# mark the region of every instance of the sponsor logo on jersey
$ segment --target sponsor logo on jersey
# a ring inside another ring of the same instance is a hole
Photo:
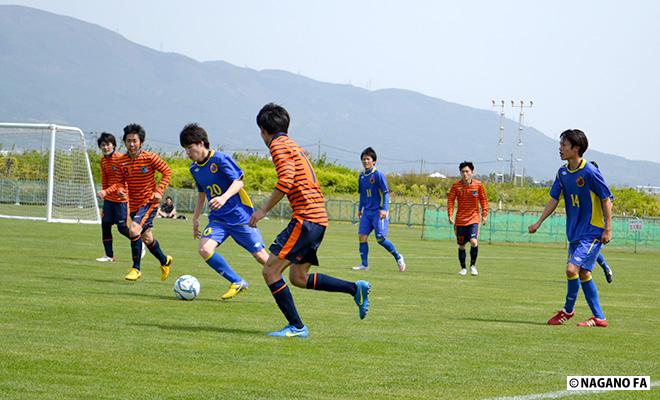
[[[148,172],[148,168],[147,166],[143,166],[142,168],[141,166],[141,171],[142,173],[146,173]]]

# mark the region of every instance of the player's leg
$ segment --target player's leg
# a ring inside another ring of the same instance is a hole
[[[221,296],[221,300],[229,300],[235,297],[240,293],[248,289],[248,282],[241,277],[233,270],[222,256],[215,251],[216,246],[222,244],[227,237],[231,236],[236,243],[251,253],[265,264],[268,256],[264,249],[263,240],[258,230],[254,228],[244,225],[233,226],[231,225],[225,225],[215,222],[210,222],[203,232],[202,240],[211,239],[215,243],[215,247],[210,243],[206,245],[205,254],[202,254],[202,247],[200,243],[200,254],[207,259],[210,266],[231,282],[228,291]]]
[[[291,291],[282,274],[291,263],[289,260],[281,259],[276,255],[271,252],[262,270],[263,277],[276,303],[287,321],[287,325],[281,330],[268,333],[268,336],[281,337],[308,337],[308,332],[307,328],[303,323],[298,313]],[[285,229],[278,238],[287,230]]]
[[[607,263],[602,253],[599,253],[597,257],[596,261],[600,266],[603,270],[607,281],[608,283],[612,283],[613,279],[613,272],[611,268]]]
[[[465,232],[465,227],[459,226],[455,226],[454,228],[457,241],[458,249],[458,258],[460,266],[459,274],[465,276],[463,275],[467,275],[466,262],[465,237],[466,239]]]
[[[103,262],[110,262],[114,261],[113,246],[112,228],[114,217],[114,211],[111,206],[110,201],[104,200],[103,204],[101,225],[102,229],[102,238],[104,249],[105,255],[96,259],[96,261]]]
[[[596,259],[602,245],[598,238],[591,241],[581,241],[574,255],[574,259],[581,258],[583,263],[580,266],[579,275],[582,288],[585,298],[589,306],[593,316],[587,320],[578,324],[578,326],[589,327],[595,326],[600,327],[607,327],[608,323],[602,310],[600,303],[598,290],[591,274]]]
[[[371,232],[373,230],[373,226],[370,219],[367,214],[368,213],[363,213],[360,218],[358,230],[359,250],[361,261],[360,265],[353,267],[353,270],[361,270],[368,271],[368,257],[369,251],[368,240],[368,236]]]
[[[131,221],[128,227],[128,238],[129,236],[133,264],[125,278],[126,280],[133,281],[139,280],[142,275],[141,270],[141,255],[143,246],[142,239],[142,226],[140,222],[144,216],[144,210],[139,209],[134,213],[130,213]]]
[[[478,236],[479,224],[473,224],[469,226],[470,257],[470,269],[471,275],[475,276],[479,275],[476,266],[476,262],[478,255]]]
[[[149,205],[142,206],[148,209],[145,212],[145,216],[142,220],[142,225],[143,229],[142,236],[142,240],[150,252],[160,263],[161,274],[160,279],[163,281],[169,277],[172,263],[174,258],[170,255],[166,255],[162,250],[158,241],[154,236],[152,231],[153,225],[153,221],[157,214],[158,208],[158,204],[149,204]]]
[[[579,276],[579,267],[570,261],[571,260],[571,256],[575,248],[575,244],[569,244],[569,260],[566,266],[567,288],[567,292],[563,309],[558,311],[553,317],[549,319],[547,323],[550,325],[560,325],[562,324],[574,316],[574,307],[580,287]]]
[[[377,243],[387,250],[394,258],[397,263],[400,272],[404,272],[406,268],[406,265],[403,257],[396,249],[393,243],[387,239],[387,235],[389,222],[389,218],[385,218],[381,219],[380,215],[376,215],[377,219],[375,222],[375,227],[374,231]]]

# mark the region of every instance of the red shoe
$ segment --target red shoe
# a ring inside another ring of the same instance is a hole
[[[567,313],[563,311],[565,310],[560,310],[550,319],[547,322],[548,325],[561,325],[565,322],[570,319],[575,315],[575,311],[571,312],[573,313]]]
[[[606,327],[609,325],[608,324],[607,320],[601,319],[595,318],[597,317],[592,317],[587,320],[583,322],[577,324],[577,326],[582,327]]]

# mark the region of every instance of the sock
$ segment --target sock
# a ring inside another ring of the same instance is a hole
[[[154,257],[158,259],[161,265],[165,265],[167,261],[167,256],[163,253],[157,240],[153,239],[155,240],[149,245],[147,245],[148,250],[149,250]]]
[[[268,286],[279,308],[286,318],[289,324],[299,329],[303,328],[304,326],[299,316],[292,296],[289,288],[285,281],[282,279]]]
[[[131,238],[131,249],[133,264],[133,268],[140,270],[141,255],[142,249],[142,244],[141,237],[139,234],[138,236]]]
[[[231,267],[223,257],[219,253],[214,252],[207,260],[206,258],[206,263],[219,274],[232,283],[240,282],[242,279]]]
[[[564,311],[569,314],[573,312],[580,286],[579,276],[575,274],[575,276],[568,278],[567,285],[567,293],[565,302]]]
[[[603,270],[607,270],[608,266],[602,254],[600,252],[596,260],[596,262],[600,265]]]
[[[112,232],[111,227],[112,229],[112,223],[102,222],[102,234],[104,250],[107,257],[113,257],[113,247],[112,240],[113,242]]]
[[[478,246],[475,246],[470,248],[470,265],[475,267],[478,254]]]
[[[369,247],[367,242],[360,242],[359,245],[359,249],[361,260],[361,265],[366,267],[367,265],[368,267],[368,257]]]
[[[599,319],[605,319],[603,312],[600,305],[598,291],[596,285],[591,276],[585,281],[581,281],[582,289],[585,296],[587,302],[592,312],[593,316]]]
[[[458,256],[461,268],[464,269],[466,268],[466,262],[465,264],[466,258],[466,253],[465,249],[460,249],[459,247],[458,252]]]
[[[316,273],[309,274],[306,286],[307,289],[319,290],[331,292],[341,292],[350,294],[354,296],[357,290],[355,283],[339,279],[327,275]]]
[[[378,242],[381,246],[385,248],[388,252],[394,256],[395,260],[398,260],[400,257],[400,255],[395,248],[392,242],[386,239],[383,240]]]

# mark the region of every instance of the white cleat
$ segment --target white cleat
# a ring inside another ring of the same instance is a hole
[[[113,257],[103,256],[104,257],[97,258],[96,261],[101,262],[113,262],[115,261]]]
[[[399,270],[399,272],[404,272],[406,269],[406,265],[404,259],[404,258],[401,254],[399,259],[397,259],[397,263]]]
[[[476,266],[471,266],[470,268],[470,272],[472,276],[478,276],[478,272]]]
[[[462,276],[466,276],[467,274],[467,269],[465,268],[461,268],[459,272],[457,273]]]
[[[368,266],[360,265],[359,266],[353,267],[352,268],[353,270],[360,271],[368,271]]]

